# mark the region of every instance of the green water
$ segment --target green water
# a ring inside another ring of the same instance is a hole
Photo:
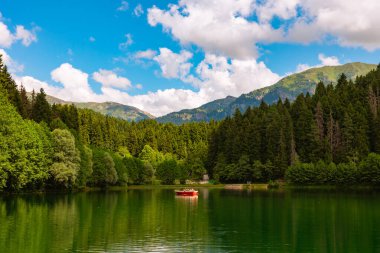
[[[198,198],[179,198],[174,196],[173,190],[134,190],[114,192],[97,192],[93,193],[4,196],[0,197],[0,252],[228,252],[362,252],[380,252],[380,193],[372,192],[294,191],[255,192],[213,189],[202,189]]]

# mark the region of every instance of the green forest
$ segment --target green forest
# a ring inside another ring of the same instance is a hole
[[[18,87],[0,57],[0,191],[12,192],[57,189],[80,189],[86,187],[105,187],[113,185],[152,184],[166,184],[183,183],[187,180],[199,180],[206,173],[216,182],[265,182],[282,179],[294,184],[380,184],[380,106],[380,66],[366,75],[350,81],[342,74],[336,85],[319,83],[314,95],[300,94],[294,102],[280,100],[271,106],[263,102],[256,108],[249,108],[243,113],[237,110],[233,116],[219,122],[188,123],[180,125],[158,123],[154,120],[145,120],[138,122],[129,122],[100,114],[88,109],[80,109],[72,105],[49,105],[44,90],[28,94],[23,86]]]

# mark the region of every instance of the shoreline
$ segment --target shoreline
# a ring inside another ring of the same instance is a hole
[[[9,192],[0,192],[0,196],[25,195],[64,194],[96,192],[112,192],[134,190],[174,189],[188,188],[201,189],[214,189],[237,190],[260,191],[276,191],[291,190],[298,191],[296,190],[315,191],[343,191],[341,192],[350,191],[376,191],[380,190],[380,186],[372,185],[350,185],[352,186],[344,185],[295,185],[283,183],[276,187],[270,187],[271,184],[259,183],[257,184],[203,184],[181,185],[140,185],[120,186],[98,187],[87,187],[67,190],[61,189],[53,189],[33,191]]]

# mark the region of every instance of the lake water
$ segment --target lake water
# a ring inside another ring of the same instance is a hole
[[[380,252],[380,193],[372,192],[303,191],[246,191],[211,189],[201,189],[198,198],[175,197],[173,190],[154,189],[156,190],[133,190],[113,192],[96,192],[88,193],[6,196],[0,197],[0,252],[141,252],[316,252],[320,253],[325,252]]]

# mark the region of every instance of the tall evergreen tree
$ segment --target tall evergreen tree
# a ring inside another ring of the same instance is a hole
[[[32,112],[32,118],[37,122],[45,121],[45,122],[49,124],[51,122],[51,118],[52,114],[51,107],[46,98],[46,94],[42,88],[41,88],[39,93],[36,96],[35,101],[33,105]]]

